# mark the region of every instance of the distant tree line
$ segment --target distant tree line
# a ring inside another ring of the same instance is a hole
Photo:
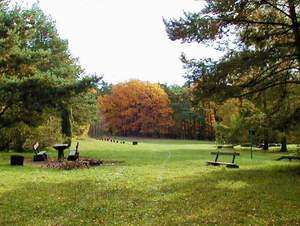
[[[99,99],[99,109],[98,122],[92,125],[89,132],[90,136],[97,137],[104,135],[123,136],[164,137],[182,139],[214,139],[214,125],[215,119],[213,106],[202,106],[194,107],[191,98],[191,93],[187,87],[175,85],[170,86],[163,84],[152,84],[148,82],[144,82],[137,80],[127,82],[114,85],[102,84],[102,87],[110,87],[103,89]]]

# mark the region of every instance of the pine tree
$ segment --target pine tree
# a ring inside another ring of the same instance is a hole
[[[299,105],[289,108],[288,100],[294,91],[294,86],[299,88],[300,82],[299,68],[300,64],[300,35],[299,12],[300,2],[292,0],[283,1],[279,0],[254,0],[230,1],[207,0],[205,8],[199,13],[187,13],[180,19],[165,20],[167,32],[171,40],[181,40],[185,42],[198,42],[204,44],[213,44],[225,52],[224,56],[217,60],[208,59],[190,60],[183,56],[181,56],[187,70],[187,80],[194,85],[195,95],[200,100],[206,98],[221,101],[232,97],[251,98],[256,95],[260,95],[264,92],[269,90],[278,94],[272,98],[273,107],[273,119],[275,114],[278,122],[284,122],[299,109]],[[286,133],[290,124],[277,123],[276,128]]]
[[[8,142],[2,140],[6,133],[5,129],[13,129],[25,125],[31,127],[36,127],[47,121],[50,115],[55,115],[65,106],[69,106],[72,99],[81,93],[86,92],[91,88],[95,86],[99,79],[95,77],[78,79],[83,72],[76,60],[70,54],[67,41],[60,38],[55,27],[55,23],[47,16],[35,5],[31,8],[25,9],[18,6],[14,7],[6,5],[5,1],[1,1],[0,8],[0,132],[1,136],[0,143],[1,148]],[[10,141],[15,137],[9,137]]]

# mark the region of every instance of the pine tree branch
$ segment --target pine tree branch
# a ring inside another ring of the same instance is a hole
[[[247,83],[243,84],[238,87],[243,88],[251,88],[255,87],[255,86],[260,84],[269,78],[270,78],[270,73],[274,78],[274,75],[282,74],[282,72],[284,72],[288,71],[292,69],[294,69],[294,67],[285,67],[287,68],[283,68],[280,70],[274,71],[270,69],[271,70],[266,70],[262,73],[259,74],[253,79]],[[269,71],[271,72],[267,74],[269,75],[263,76],[263,75]],[[274,67],[281,65],[279,64]],[[278,78],[275,79],[278,80]],[[271,81],[275,82],[272,80],[271,80]]]
[[[293,25],[284,23],[276,22],[272,22],[260,21],[256,21],[244,19],[237,19],[239,18],[229,19],[221,18],[217,20],[222,21],[234,24],[245,24],[258,25],[275,26],[279,26],[292,28],[292,26]]]
[[[273,83],[270,82],[269,85],[253,90],[239,95],[236,95],[233,97],[238,98],[239,98],[255,94],[266,90],[271,88],[276,87],[280,85],[289,84],[293,84],[300,85],[300,80],[296,80],[292,81],[288,81]]]
[[[3,107],[1,112],[0,113],[0,118],[3,114],[4,116],[4,114],[10,106],[11,105],[7,105]]]
[[[272,3],[266,0],[261,0],[261,2],[272,7],[276,10],[280,12],[286,16],[290,18],[292,17],[287,13]],[[258,3],[260,3],[259,1]]]
[[[252,37],[250,36],[251,39],[249,40],[255,39],[253,40],[259,41],[266,40],[264,39],[270,38],[275,36],[279,36],[286,35],[293,29],[289,28],[291,29],[286,29],[282,31],[271,33],[265,35]]]

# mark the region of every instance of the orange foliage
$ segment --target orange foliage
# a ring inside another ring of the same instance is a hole
[[[153,84],[137,80],[133,80],[128,82],[118,84],[113,86],[111,94],[100,97],[100,108],[106,125],[109,130],[115,134],[127,136],[128,135],[160,135],[167,134],[170,127],[174,125],[172,118],[172,111],[168,97],[164,90],[157,84]]]
[[[94,88],[92,88],[87,91],[93,94],[97,94],[97,90]]]

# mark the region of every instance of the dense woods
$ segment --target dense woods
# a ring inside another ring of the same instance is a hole
[[[214,127],[215,123],[215,110],[213,105],[201,106],[196,107],[192,104],[191,93],[189,88],[185,86],[158,84],[154,84],[137,80],[133,80],[128,82],[111,85],[104,83],[101,84],[99,92],[99,109],[98,120],[90,127],[89,135],[93,137],[97,137],[105,135],[122,136],[160,137],[183,139],[214,139],[215,135]]]

